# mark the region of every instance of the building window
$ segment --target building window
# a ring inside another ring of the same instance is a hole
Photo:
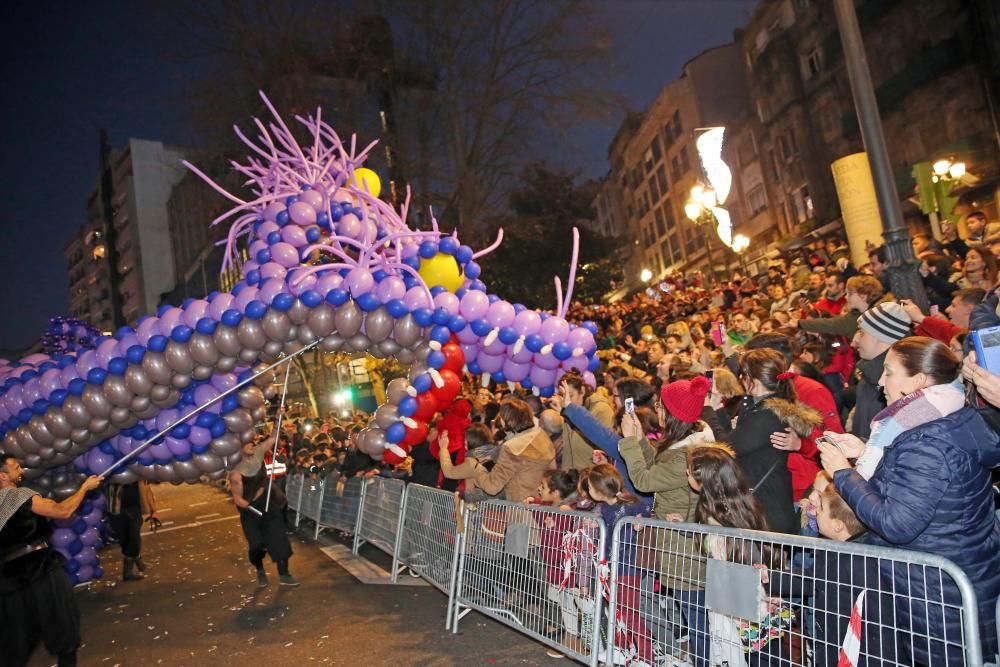
[[[672,118],[672,123],[674,135],[675,139],[676,138],[680,137],[683,130],[683,126],[679,109],[674,111]]]
[[[660,248],[661,256],[663,257],[665,266],[667,264],[673,263],[673,258],[668,241],[665,239],[660,243]]]
[[[676,222],[672,206],[668,200],[663,207],[666,228],[669,230],[672,230],[676,228]]]
[[[666,234],[666,230],[665,221],[663,213],[662,207],[656,209],[655,215],[657,234],[658,237]]]
[[[740,166],[745,167],[756,158],[756,150],[751,136],[747,138],[747,139],[740,143],[737,153]]]
[[[792,193],[793,204],[795,211],[795,218],[797,223],[802,224],[813,218],[814,211],[813,204],[809,191],[808,186],[804,185]]]
[[[661,164],[657,170],[657,179],[661,193],[665,197],[669,191],[668,184],[665,167]]]
[[[759,119],[762,123],[767,123],[767,118],[762,100],[757,100],[756,104],[757,112]]]
[[[674,156],[671,160],[671,177],[672,181],[677,182],[681,176],[679,160],[678,156]]]
[[[681,149],[680,155],[680,171],[681,175],[686,174],[690,169],[690,163],[688,151],[686,146]]]
[[[644,156],[644,170],[646,175],[647,175],[653,172],[655,161],[651,149],[647,149],[647,150]]]
[[[809,53],[801,57],[801,63],[803,78],[808,80],[818,75],[823,70],[823,63],[821,51],[816,47]]]
[[[648,184],[649,188],[654,204],[660,200],[661,194],[658,188],[657,181],[655,175],[650,177]]]
[[[751,216],[755,216],[768,208],[766,193],[762,184],[758,184],[747,193],[747,204]]]
[[[795,0],[795,4],[798,10],[803,11],[808,9],[811,5],[811,0]]]
[[[654,136],[649,149],[652,156],[654,162],[658,162],[662,156],[662,152],[660,144],[658,137]]]

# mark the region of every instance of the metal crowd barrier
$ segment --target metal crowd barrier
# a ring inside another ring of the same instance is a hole
[[[475,610],[585,663],[597,666],[600,655],[601,635],[602,581],[600,575],[607,530],[601,517],[590,513],[555,510],[547,507],[498,501],[486,501],[475,505],[466,505],[463,515],[465,532],[458,565],[453,608],[452,630],[457,633],[459,621],[471,610]]]
[[[607,664],[653,664],[671,655],[696,667],[725,664],[732,666],[754,664],[836,666],[855,613],[860,621],[855,635],[860,654],[853,664],[882,665],[983,665],[975,594],[967,577],[954,563],[935,555],[867,545],[628,517],[616,524],[613,537],[607,634],[616,638],[605,646]],[[865,593],[860,611],[855,606],[861,592]]]
[[[402,512],[402,521],[395,553],[396,561],[427,581],[446,595],[452,597],[462,529],[459,525],[462,509],[459,494],[421,485],[411,484],[407,487]],[[395,584],[398,577],[399,569],[393,571],[392,579]]]
[[[357,477],[346,479],[338,475],[331,475],[327,480],[326,490],[323,497],[320,510],[319,529],[334,528],[348,534],[355,534],[360,509],[365,489],[365,479]]]
[[[303,490],[303,477],[299,474],[289,474],[286,479],[286,483],[285,492],[289,508],[296,513],[296,520],[297,520],[300,508]]]
[[[357,526],[354,536],[353,553],[357,555],[361,545],[367,542],[393,557],[392,571],[394,575],[398,568],[397,549],[404,498],[407,488],[405,483],[400,479],[377,477],[364,479],[365,484],[361,500]]]

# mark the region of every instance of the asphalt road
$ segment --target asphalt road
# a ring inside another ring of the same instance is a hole
[[[253,569],[246,560],[246,544],[229,496],[211,486],[158,486],[156,492],[164,525],[158,533],[143,537],[143,554],[148,566],[145,581],[121,583],[121,558],[115,544],[100,552],[105,579],[76,591],[83,621],[83,646],[78,654],[81,667],[127,665],[212,666],[239,665],[500,665],[575,664],[568,660],[547,658],[545,647],[474,612],[463,620],[458,636],[444,631],[445,597],[434,588],[362,584],[320,550],[320,546],[303,535],[293,537],[291,571],[303,584],[295,589],[278,586],[273,562],[266,562],[272,585],[265,589],[257,589]],[[30,667],[42,667],[55,663],[40,646]]]

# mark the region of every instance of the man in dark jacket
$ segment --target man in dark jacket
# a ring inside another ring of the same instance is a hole
[[[886,400],[879,382],[883,372],[883,367],[888,350],[893,343],[911,335],[911,320],[902,306],[894,302],[884,302],[873,307],[863,313],[858,319],[858,330],[855,334],[851,344],[857,351],[860,358],[856,368],[860,375],[857,387],[856,407],[851,422],[851,433],[865,440],[870,436],[872,419],[886,406]]]

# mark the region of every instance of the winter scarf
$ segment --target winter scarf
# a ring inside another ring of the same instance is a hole
[[[886,447],[890,447],[899,435],[914,428],[949,415],[961,409],[965,403],[965,395],[963,385],[957,380],[949,384],[941,384],[922,389],[905,396],[888,406],[876,415],[872,423],[871,434],[866,447],[856,462],[856,471],[868,480],[874,473]]]

